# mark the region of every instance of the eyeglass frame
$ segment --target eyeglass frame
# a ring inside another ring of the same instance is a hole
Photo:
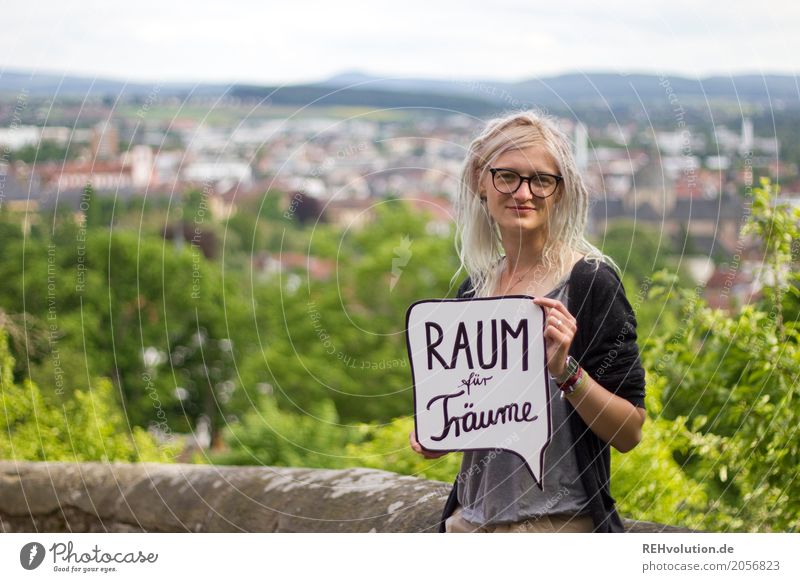
[[[512,195],[516,193],[522,185],[523,183],[528,182],[528,188],[532,195],[540,199],[545,199],[551,196],[557,192],[559,186],[564,180],[563,176],[544,172],[537,172],[530,176],[524,176],[515,170],[508,168],[490,168],[489,171],[492,176],[492,184],[497,191],[503,194]],[[510,172],[518,176],[519,182],[516,188],[509,193],[499,189],[495,183],[495,177],[497,171],[503,171]],[[531,179],[535,176],[548,176],[556,179],[556,183],[555,187],[551,193],[544,196],[541,196],[534,192],[531,182]]]

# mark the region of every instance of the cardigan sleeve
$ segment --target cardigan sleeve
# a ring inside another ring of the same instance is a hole
[[[641,363],[637,339],[635,314],[626,296],[623,284],[614,269],[606,263],[601,263],[597,270],[589,274],[582,284],[589,286],[585,301],[576,317],[581,337],[580,346],[587,346],[573,354],[584,370],[599,384],[638,407],[645,408],[645,373]]]

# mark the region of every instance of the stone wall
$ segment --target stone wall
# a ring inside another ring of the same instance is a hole
[[[191,464],[49,463],[0,461],[0,531],[7,532],[411,532],[437,532],[439,518],[451,485],[378,470],[359,468],[340,470],[274,467],[223,467]],[[625,521],[629,531],[679,531],[659,524]]]

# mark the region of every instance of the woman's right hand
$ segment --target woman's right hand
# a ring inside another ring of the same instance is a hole
[[[417,440],[415,436],[415,432],[412,430],[409,434],[410,445],[413,450],[422,456],[427,459],[435,459],[446,455],[449,451],[439,452],[429,451],[423,448]]]

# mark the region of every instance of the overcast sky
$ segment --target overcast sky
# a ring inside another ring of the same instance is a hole
[[[108,77],[134,81],[204,81],[282,84],[319,80],[343,71],[357,70],[386,77],[423,77],[498,80],[514,80],[571,72],[661,72],[691,76],[726,75],[741,73],[797,73],[800,49],[800,2],[735,0],[702,3],[697,0],[652,0],[633,2],[610,0],[563,1],[507,0],[494,1],[414,0],[359,2],[348,0],[220,1],[213,4],[146,0],[131,2],[77,2],[61,0],[1,0],[0,71],[14,69]]]

